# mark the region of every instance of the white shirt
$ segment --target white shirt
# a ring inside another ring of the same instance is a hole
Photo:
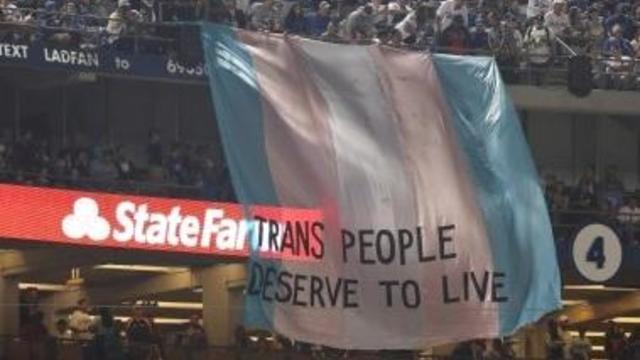
[[[110,14],[106,29],[106,32],[110,35],[109,40],[112,41],[116,39],[119,35],[123,33],[126,27],[126,23],[120,11],[117,10]]]
[[[553,11],[549,11],[545,16],[544,21],[545,26],[550,30],[553,35],[557,35],[562,33],[566,29],[570,26],[568,15],[564,13],[557,14]]]
[[[544,15],[551,7],[551,0],[529,0],[528,2],[526,16],[527,14],[527,18],[531,18],[535,17],[539,15]]]
[[[464,21],[465,27],[468,27],[468,10],[465,4],[456,9],[454,4],[454,0],[447,0],[443,1],[435,14],[440,18],[440,31],[443,31],[449,27],[452,23],[455,16],[462,16]]]
[[[404,14],[405,16],[414,10],[409,6],[407,5],[402,5],[397,2],[390,2],[387,6],[389,17],[392,19],[395,14]]]
[[[530,62],[537,64],[545,64],[550,58],[551,54],[551,50],[547,35],[547,31],[545,27],[537,28],[537,26],[532,26],[527,32],[525,38],[525,42],[527,45],[527,50]]]
[[[402,21],[398,23],[395,27],[400,33],[403,40],[404,40],[410,36],[416,34],[417,30],[417,24],[415,11],[410,12]]]
[[[4,5],[0,5],[0,9],[4,15],[4,20],[10,22],[20,22],[22,18],[22,17],[19,10],[16,5],[8,2]]]
[[[76,337],[80,339],[91,339],[92,335],[89,331],[93,323],[92,317],[84,311],[80,310],[75,310],[69,317],[69,328],[72,329]]]
[[[640,57],[640,38],[635,38],[631,43],[633,49],[637,57]]]

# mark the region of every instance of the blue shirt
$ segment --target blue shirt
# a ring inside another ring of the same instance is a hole
[[[297,34],[306,34],[306,23],[303,17],[292,16],[288,16],[285,20],[284,26],[286,31],[290,33]]]
[[[305,17],[307,30],[311,36],[318,37],[322,35],[326,30],[331,20],[330,16],[323,16],[316,13],[312,13]]]
[[[604,42],[602,50],[603,54],[608,55],[612,54],[615,48],[619,48],[622,55],[625,56],[633,56],[634,52],[630,42],[623,38],[619,38],[611,37]]]
[[[619,14],[610,16],[605,20],[604,25],[607,32],[610,33],[614,25],[618,24],[622,27],[623,35],[626,39],[632,39],[634,35],[634,22],[632,18],[626,15]]]

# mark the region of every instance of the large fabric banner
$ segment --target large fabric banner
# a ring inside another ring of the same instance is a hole
[[[268,230],[268,244],[259,244],[283,253],[280,258],[266,258],[256,251],[251,257],[246,296],[246,326],[270,329],[294,340],[350,349],[410,349],[475,338],[486,338],[509,334],[560,306],[560,281],[549,220],[536,173],[516,115],[491,58],[437,56],[385,47],[332,44],[292,37],[235,30],[207,23],[202,34],[214,105],[235,189],[242,203],[318,210],[315,221],[277,221],[257,216],[253,218],[258,234]]]

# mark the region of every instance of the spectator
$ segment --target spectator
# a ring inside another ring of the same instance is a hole
[[[580,328],[578,337],[573,339],[570,348],[570,354],[572,360],[589,360],[592,349],[592,345],[588,337],[586,337],[586,333],[585,329]]]
[[[565,11],[566,4],[564,0],[553,0],[553,5],[552,9],[545,14],[544,21],[545,26],[547,27],[553,36],[562,36],[566,34],[570,26],[569,18]]]
[[[490,48],[489,39],[489,33],[485,27],[483,20],[477,20],[475,26],[471,32],[471,47],[475,50],[479,50],[482,52],[489,52]]]
[[[107,149],[103,149],[98,152],[99,153],[95,160],[91,162],[90,173],[92,174],[93,178],[99,181],[106,180],[114,180],[118,178],[118,170],[114,163],[114,160],[112,151]]]
[[[0,15],[3,22],[22,22],[22,16],[18,8],[14,3],[9,0],[0,0]]]
[[[130,50],[131,46],[130,41],[124,41],[128,39],[122,39],[128,30],[130,23],[140,20],[140,14],[136,11],[131,9],[131,5],[129,0],[118,0],[118,6],[114,12],[110,14],[106,29],[108,43],[113,45],[121,50]]]
[[[624,360],[624,352],[626,345],[626,337],[619,325],[612,321],[609,322],[609,327],[605,335],[605,352],[607,359],[614,360]]]
[[[607,34],[612,34],[614,25],[617,25],[621,27],[622,32],[622,36],[628,40],[632,40],[635,32],[635,26],[634,21],[630,14],[630,10],[631,8],[629,4],[624,2],[617,5],[615,13],[610,16],[605,20],[604,24]]]
[[[631,196],[626,198],[625,204],[618,209],[618,221],[622,224],[636,224],[640,223],[640,207],[637,200],[634,196]]]
[[[236,353],[236,358],[241,358],[242,354],[247,350],[248,346],[248,339],[245,328],[239,324],[234,331],[234,342]]]
[[[398,36],[403,43],[410,44],[420,47],[426,46],[435,35],[434,18],[432,13],[430,18],[430,9],[428,4],[422,3],[417,6],[415,10],[410,13],[399,23],[395,27]]]
[[[600,198],[600,202],[606,202],[610,204],[615,208],[621,205],[623,196],[625,190],[622,181],[618,178],[617,168],[612,165],[607,167],[603,181],[599,185],[598,191]]]
[[[99,312],[100,316],[96,326],[96,333],[94,345],[95,359],[98,360],[123,360],[125,359],[122,341],[121,342],[119,331],[109,308],[105,307],[100,307]]]
[[[630,359],[640,359],[640,326],[636,326],[633,330],[629,339],[628,344],[628,355]]]
[[[139,21],[147,23],[155,23],[157,20],[157,16],[156,16],[154,0],[140,0],[140,5],[137,10],[139,14]]]
[[[614,25],[611,32],[611,36],[605,41],[602,52],[604,56],[614,57],[622,55],[620,56],[632,57],[634,53],[633,47],[629,41],[623,37],[623,32],[622,28],[618,25]]]
[[[625,200],[623,205],[617,210],[617,219],[620,225],[620,231],[623,235],[623,239],[629,243],[635,245],[639,240],[636,235],[638,234],[637,227],[640,222],[640,207],[635,196],[628,196]]]
[[[197,354],[207,347],[207,339],[206,332],[204,328],[200,323],[200,318],[196,315],[192,315],[189,322],[184,332],[184,335],[185,357],[188,360],[198,358]]]
[[[340,42],[344,41],[341,35],[341,25],[338,19],[336,18],[331,20],[327,27],[326,31],[322,34],[320,39],[324,41],[333,42]]]
[[[556,322],[555,318],[548,321],[548,328],[546,336],[547,359],[552,360],[562,360],[568,358],[567,355],[571,340],[567,332],[564,331],[562,326],[563,318]]]
[[[77,305],[75,309],[69,317],[69,327],[73,333],[74,338],[80,340],[89,340],[93,338],[93,334],[91,333],[91,329],[93,325],[93,321],[92,318],[89,314],[89,310],[86,299],[81,299],[77,301]]]
[[[294,34],[303,35],[308,33],[306,26],[305,16],[302,8],[299,3],[294,3],[291,7],[284,21],[284,28],[285,32]]]
[[[118,179],[125,181],[133,180],[134,178],[135,169],[132,161],[127,158],[123,155],[120,155],[116,161],[116,165],[118,173]]]
[[[574,6],[570,8],[568,16],[570,24],[569,28],[567,32],[567,43],[574,48],[581,49],[585,52],[588,50],[589,40],[589,25],[587,21],[586,14],[581,13],[577,7]]]
[[[544,24],[543,16],[539,16],[526,32],[524,42],[528,59],[528,61],[532,68],[531,69],[535,85],[542,85],[548,67],[552,59],[553,52],[552,41],[552,33]]]
[[[638,29],[635,36],[631,42],[631,46],[633,51],[633,55],[636,59],[640,59],[640,29]]]
[[[595,53],[599,55],[600,50],[602,46],[606,34],[600,18],[596,10],[592,8],[588,12],[585,20],[591,49],[590,53]]]
[[[460,15],[453,18],[453,23],[442,33],[441,37],[440,46],[442,50],[454,54],[466,54],[470,48],[470,40],[471,40],[469,32],[465,26],[463,18]]]
[[[151,166],[163,166],[163,152],[162,145],[160,141],[160,137],[157,132],[153,131],[149,135],[149,142],[147,148],[147,152],[148,164]]]
[[[344,36],[347,41],[354,41],[371,40],[375,36],[374,15],[374,10],[371,4],[362,6],[351,13],[344,22]]]
[[[153,325],[150,319],[145,316],[141,307],[134,307],[132,311],[132,316],[126,327],[126,336],[129,344],[130,358],[137,359],[147,358],[157,351],[154,346],[155,340]]]
[[[633,69],[634,71],[634,62],[633,57],[634,53],[632,45],[627,39],[623,38],[621,28],[616,24],[613,29],[613,36],[606,41],[603,46],[603,56],[606,58],[603,60],[605,87],[623,90],[627,89],[633,86],[634,78]]]
[[[526,15],[527,13],[527,19],[537,18],[539,16],[543,16],[550,10],[551,6],[551,0],[529,0],[528,3],[527,10]]]
[[[584,173],[577,183],[572,198],[572,206],[579,210],[593,210],[597,208],[597,203],[596,190],[597,186],[595,176],[595,172],[592,166],[586,168]]]
[[[514,19],[511,17],[507,17],[498,30],[492,32],[492,36],[489,37],[489,43],[491,49],[495,55],[497,63],[500,65],[501,73],[505,82],[509,83],[513,83],[517,81],[517,71],[520,60],[520,54],[523,44],[523,39],[522,35],[518,29]]]
[[[21,336],[22,339],[28,342],[38,343],[42,343],[49,337],[48,332],[46,327],[44,324],[44,315],[42,311],[36,311],[30,318],[27,324],[21,328]]]
[[[306,28],[310,36],[315,37],[319,37],[326,31],[331,19],[330,15],[331,7],[330,3],[327,1],[321,1],[316,12],[311,14],[307,14],[306,19]]]
[[[448,27],[452,25],[456,16],[461,17],[463,26],[468,28],[469,22],[468,13],[468,9],[465,3],[465,0],[444,0],[440,5],[436,13],[437,31],[443,33]]]
[[[471,360],[482,359],[482,356],[485,350],[485,345],[480,341],[469,341],[458,344],[454,349],[451,356],[451,360]]]
[[[393,0],[387,5],[388,13],[390,20],[388,25],[392,25],[392,26],[397,24],[404,19],[407,15],[414,10],[409,6],[409,0]]]
[[[505,360],[510,358],[506,353],[501,339],[494,339],[487,343],[488,345],[482,357],[483,360]]]
[[[265,0],[262,2],[257,2],[253,3],[250,9],[249,14],[251,29],[256,30],[279,31],[281,27],[280,22],[279,4],[275,4],[275,0]]]
[[[68,321],[65,319],[59,319],[56,323],[56,338],[60,341],[71,341],[73,338],[73,333],[71,329],[70,329],[68,325]]]
[[[236,0],[224,0],[223,4],[224,6],[221,12],[212,16],[213,20],[227,25],[233,27],[240,28],[244,28],[247,26],[247,22],[246,15],[243,10],[238,8]]]

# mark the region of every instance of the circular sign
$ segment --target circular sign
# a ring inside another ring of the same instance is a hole
[[[596,282],[603,282],[612,278],[617,272],[620,267],[622,260],[622,248],[620,239],[614,230],[603,224],[591,224],[582,228],[577,234],[574,240],[573,247],[573,259],[576,267],[583,277],[591,281]]]

